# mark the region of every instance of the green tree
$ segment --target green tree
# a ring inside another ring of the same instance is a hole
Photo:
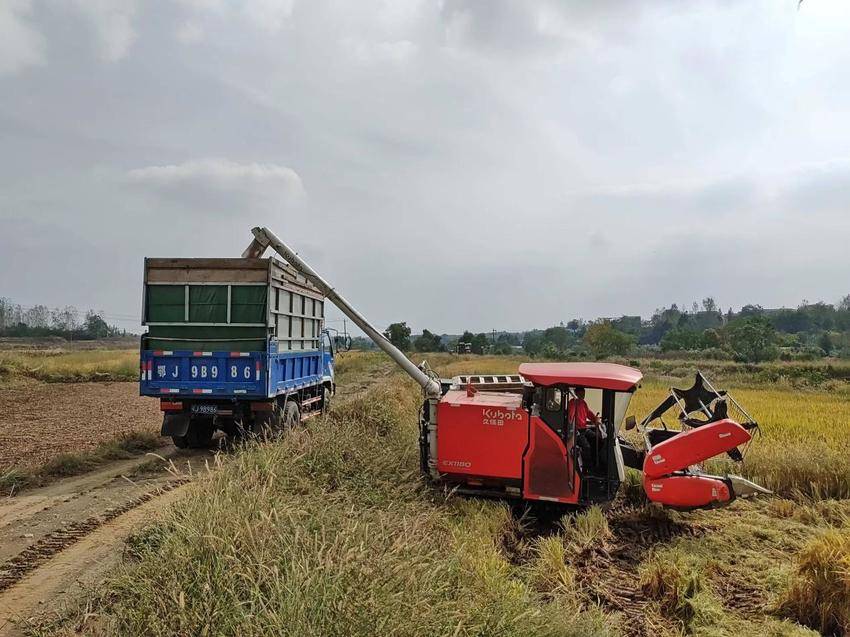
[[[411,345],[410,339],[411,329],[407,326],[406,322],[391,323],[383,335],[396,347],[404,351],[409,350]]]
[[[496,344],[492,347],[491,353],[499,355],[508,355],[513,353],[513,348],[510,343],[506,342],[507,341],[498,340]]]
[[[824,352],[826,356],[830,356],[835,348],[835,345],[833,341],[829,332],[825,331],[821,334],[818,340],[818,345]]]
[[[705,329],[702,334],[702,348],[705,349],[721,347],[722,343],[720,335],[716,329]]]
[[[778,355],[778,349],[776,345],[776,335],[774,327],[765,316],[751,316],[750,317],[733,321],[727,328],[729,344],[736,357],[747,362],[758,362],[775,359]]]
[[[535,356],[539,355],[543,347],[544,343],[542,332],[538,330],[535,330],[524,333],[522,344],[524,350],[531,356]]]
[[[661,340],[660,345],[662,351],[680,351],[697,350],[702,349],[702,335],[698,332],[692,329],[685,327],[680,327],[667,332]]]
[[[110,327],[104,320],[101,315],[90,309],[86,314],[83,328],[86,335],[91,338],[102,338],[110,335]]]
[[[428,329],[423,329],[423,333],[414,340],[413,345],[417,352],[435,352],[444,350],[440,336],[432,333]]]
[[[633,339],[628,335],[615,329],[608,321],[603,321],[592,324],[588,327],[584,336],[584,343],[596,358],[602,358],[614,355],[624,355],[628,353],[633,345]]]
[[[474,336],[471,342],[472,344],[472,352],[476,354],[483,354],[487,350],[489,345],[489,341],[487,335],[483,333],[481,333]]]

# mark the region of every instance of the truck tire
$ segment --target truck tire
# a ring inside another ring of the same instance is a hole
[[[289,429],[294,427],[300,423],[300,410],[296,402],[290,400],[285,403],[282,415],[282,423],[284,429]]]
[[[251,432],[254,436],[262,438],[267,438],[272,436],[283,429],[283,411],[278,402],[275,402],[271,411],[264,411],[255,413]]]
[[[186,436],[186,441],[189,448],[206,448],[210,446],[214,431],[212,418],[199,418],[195,417],[190,420],[189,427]]]
[[[179,449],[185,449],[189,447],[187,436],[178,436],[174,435],[176,436],[171,436],[172,441],[175,446]]]
[[[331,392],[328,387],[324,387],[322,397],[322,405],[321,410],[322,414],[327,414],[330,409],[331,396]]]

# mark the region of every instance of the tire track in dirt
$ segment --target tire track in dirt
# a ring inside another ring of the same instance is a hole
[[[126,537],[139,528],[151,522],[154,516],[166,510],[180,497],[183,485],[174,485],[174,487],[157,495],[102,524],[57,553],[39,568],[34,570],[0,594],[0,637],[19,637],[28,623],[77,603],[118,563],[122,554],[120,548]]]
[[[81,539],[99,527],[121,515],[151,500],[188,482],[188,478],[180,478],[135,498],[122,505],[105,510],[102,514],[90,517],[82,521],[69,524],[43,538],[0,566],[0,593],[19,581],[28,574],[42,565],[58,553]]]

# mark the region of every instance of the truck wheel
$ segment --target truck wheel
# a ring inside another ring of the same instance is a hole
[[[326,414],[330,411],[331,393],[328,387],[323,387],[322,409],[321,407],[322,414]]]
[[[189,424],[189,428],[186,435],[186,439],[189,447],[194,448],[207,448],[211,443],[214,431],[213,426],[212,419],[208,418],[192,418]]]
[[[254,415],[254,420],[252,425],[251,432],[254,436],[261,438],[269,438],[282,428],[282,415],[279,407],[276,404],[271,412],[259,412]]]
[[[282,417],[284,429],[289,429],[296,426],[300,423],[300,411],[296,402],[292,401],[287,401],[284,406]]]
[[[172,441],[175,446],[179,449],[185,449],[189,447],[189,444],[187,438],[189,437],[185,436],[171,436]]]

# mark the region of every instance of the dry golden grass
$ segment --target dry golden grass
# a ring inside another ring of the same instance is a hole
[[[502,552],[501,539],[516,523],[506,505],[495,502],[448,497],[420,486],[415,441],[417,391],[397,377],[335,408],[332,413],[267,444],[247,446],[193,486],[192,491],[164,523],[139,535],[130,547],[131,560],[101,588],[102,596],[77,627],[85,634],[132,635],[241,635],[346,636],[495,635],[612,636],[601,612],[578,608],[574,598],[549,588],[538,592],[522,568],[512,564]],[[44,628],[44,634],[57,634],[58,627]]]
[[[802,550],[798,556],[794,574],[787,589],[778,604],[779,611],[792,619],[816,629],[825,634],[850,634],[850,533],[846,530],[829,530]]]
[[[775,505],[764,499],[738,502],[728,509],[672,515],[677,527],[693,526],[707,532],[664,538],[646,552],[636,551],[630,579],[616,582],[640,595],[640,576],[651,600],[641,617],[624,618],[589,589],[582,570],[618,548],[618,530],[597,508],[563,520],[561,532],[539,538],[502,502],[457,497],[423,485],[418,478],[416,411],[420,395],[412,381],[380,371],[380,385],[336,407],[330,417],[316,419],[271,444],[247,447],[194,486],[191,494],[162,525],[141,533],[130,548],[131,560],[101,588],[101,600],[64,633],[140,635],[205,634],[358,635],[542,635],[577,636],[622,634],[625,621],[644,627],[675,626],[671,634],[742,635],[809,635],[802,627],[772,615],[767,603],[786,586],[795,552],[832,525],[845,525],[850,504],[827,500]],[[465,372],[506,372],[516,370],[516,359],[444,359],[429,357],[443,375]],[[339,373],[350,380],[385,369],[382,354],[352,354]],[[736,606],[754,593],[765,592],[753,605]]]
[[[138,378],[139,358],[139,350],[92,350],[76,351],[54,350],[38,350],[22,353],[11,351],[0,351],[0,376],[22,376],[50,382],[82,382],[94,380],[134,380]]]

